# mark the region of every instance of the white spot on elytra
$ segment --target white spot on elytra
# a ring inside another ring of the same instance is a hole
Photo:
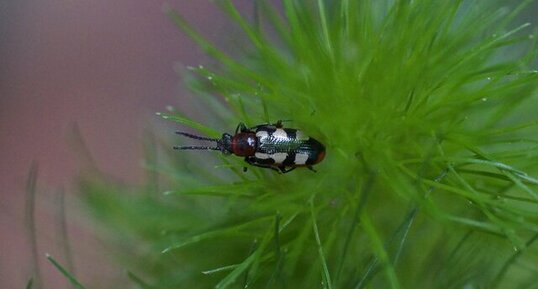
[[[269,156],[276,162],[274,163],[283,163],[286,158],[288,154],[286,153],[275,153]]]
[[[268,137],[268,133],[265,131],[259,131],[256,133],[256,137],[260,138],[260,140],[261,140]]]
[[[310,138],[302,132],[303,131],[297,130],[296,133],[296,139],[299,140],[307,140]]]
[[[269,157],[269,154],[257,152],[256,151],[255,156],[256,158],[261,159],[269,159],[270,155]]]
[[[294,163],[297,165],[304,165],[308,159],[308,154],[298,153],[297,153],[295,157]]]
[[[288,154],[286,153],[280,153],[268,154],[264,153],[256,152],[255,155],[256,158],[265,160],[266,159],[272,159],[278,164],[283,163],[286,158]]]
[[[287,134],[283,129],[279,128],[277,128],[273,134],[272,134],[274,138],[278,138],[285,139],[287,138]]]

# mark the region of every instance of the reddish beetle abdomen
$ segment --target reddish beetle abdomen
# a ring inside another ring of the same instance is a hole
[[[256,153],[257,139],[255,133],[246,132],[244,133],[239,133],[233,136],[231,144],[232,151],[234,155],[241,156],[252,156]]]
[[[313,164],[316,164],[320,162],[324,159],[325,155],[325,150],[319,152],[315,161]]]

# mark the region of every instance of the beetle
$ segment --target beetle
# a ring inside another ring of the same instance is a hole
[[[325,156],[325,146],[315,139],[304,134],[301,130],[283,127],[282,121],[279,121],[275,124],[262,124],[249,128],[243,123],[239,123],[235,131],[234,135],[227,133],[223,133],[221,138],[210,138],[196,135],[180,131],[176,131],[177,134],[198,140],[211,141],[216,142],[216,146],[174,146],[174,149],[181,150],[215,150],[220,151],[225,155],[233,154],[243,158],[248,164],[259,167],[272,169],[280,173],[287,173],[298,167],[305,167],[315,172],[313,166],[323,160]]]

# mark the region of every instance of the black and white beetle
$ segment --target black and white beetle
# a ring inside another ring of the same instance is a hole
[[[220,139],[214,138],[209,138],[178,131],[176,133],[190,138],[216,142],[216,146],[174,146],[174,149],[181,150],[217,150],[226,155],[233,154],[237,156],[244,157],[248,164],[264,168],[269,168],[282,173],[286,173],[291,171],[298,167],[305,167],[315,172],[312,166],[322,161],[325,156],[325,146],[313,138],[307,136],[300,130],[283,127],[282,121],[278,121],[275,125],[263,124],[248,129],[242,122],[238,125],[234,135],[224,133]]]

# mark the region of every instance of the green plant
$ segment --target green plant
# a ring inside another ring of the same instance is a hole
[[[167,143],[163,150],[166,161],[156,157],[156,142],[150,142],[146,167],[150,176],[146,185],[132,188],[95,178],[86,178],[81,184],[85,201],[113,232],[128,253],[130,277],[142,288],[451,288],[529,288],[537,284],[538,251],[533,243],[538,237],[538,200],[536,172],[537,142],[536,93],[538,74],[530,68],[536,56],[535,39],[524,32],[529,23],[510,29],[518,12],[530,1],[508,9],[496,1],[282,1],[280,7],[256,0],[255,21],[249,22],[229,0],[216,1],[245,34],[241,54],[233,58],[206,41],[177,12],[167,12],[178,26],[219,63],[212,68],[192,68],[183,75],[209,113],[202,125],[175,111],[159,115],[214,137],[233,129],[240,120],[250,125],[291,118],[290,126],[301,128],[327,145],[327,156],[315,175],[306,169],[283,175],[253,167],[243,174],[241,158],[219,156],[216,152],[174,152]],[[168,191],[163,195],[158,194],[163,186]]]

